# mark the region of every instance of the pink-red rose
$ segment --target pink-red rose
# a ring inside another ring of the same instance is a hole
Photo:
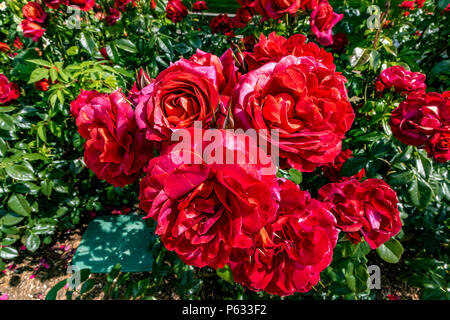
[[[336,220],[324,204],[310,197],[308,193],[301,191],[292,181],[280,181],[280,190],[281,200],[279,210],[275,221],[265,226],[256,237],[256,247],[252,250],[233,249],[231,256],[230,267],[233,273],[234,280],[256,291],[264,290],[268,293],[283,296],[290,295],[296,292],[307,292],[320,281],[320,272],[326,268],[332,261],[333,250],[336,244],[339,231],[335,228]]]
[[[184,18],[186,17],[188,13],[188,9],[184,6],[181,0],[169,0],[169,1],[166,7],[166,12],[167,18],[171,20],[175,23],[179,22]]]
[[[267,37],[262,34],[260,36],[259,41],[254,47],[254,52],[245,52],[245,61],[249,71],[254,70],[269,62],[277,62],[288,55],[293,55],[298,57],[307,56],[313,57],[318,61],[326,66],[327,69],[335,70],[335,66],[333,62],[333,55],[311,42],[306,43],[307,39],[304,35],[298,34],[294,35],[288,39],[282,36],[278,36],[274,31]]]
[[[399,232],[402,226],[398,209],[398,199],[395,191],[390,188],[385,182],[379,179],[369,179],[362,182],[351,180],[340,183],[331,183],[324,186],[319,190],[319,199],[330,203],[331,212],[335,215],[338,227],[350,235],[353,239],[357,239],[360,232],[372,249],[377,248]]]
[[[322,0],[314,10],[311,14],[310,20],[311,30],[314,34],[320,44],[324,46],[328,46],[333,44],[332,28],[343,18],[343,14],[338,14],[333,11],[333,7],[328,3],[328,0]]]
[[[313,57],[303,57],[287,56],[277,63],[272,62],[241,77],[233,96],[233,113],[236,127],[247,129],[252,128],[263,133],[260,138],[268,139],[269,145],[273,143],[278,146],[281,163],[283,167],[287,164],[303,172],[311,172],[317,167],[332,163],[341,151],[341,142],[346,132],[351,128],[355,115],[347,97],[345,85],[346,79],[340,74],[329,68]],[[269,136],[265,138],[265,132],[260,130],[267,130]]]
[[[163,242],[167,249],[175,251],[185,263],[198,267],[210,266],[217,269],[228,263],[230,253],[233,248],[249,249],[254,246],[254,239],[262,227],[273,220],[278,209],[279,191],[275,174],[262,173],[264,166],[257,162],[248,146],[249,136],[235,134],[224,130],[218,130],[222,139],[216,139],[212,142],[194,141],[188,142],[184,141],[166,148],[161,156],[151,160],[146,170],[147,174],[140,184],[140,207],[148,213],[147,218],[154,218],[157,222],[156,233],[161,236]],[[197,150],[205,150],[212,147],[218,153],[235,155],[235,159],[246,159],[243,163],[231,164],[223,164],[225,159],[221,157],[218,162],[213,162],[203,153]],[[190,159],[185,159],[186,153]],[[264,158],[270,159],[265,154]]]
[[[153,155],[153,145],[145,139],[145,132],[139,131],[136,125],[134,111],[124,96],[119,90],[108,95],[99,93],[95,91],[82,91],[80,95],[71,105],[71,113],[76,116],[76,122],[80,135],[86,139],[84,159],[86,166],[92,170],[98,177],[117,187],[123,187],[134,182],[141,175],[142,169]]]
[[[450,99],[438,93],[431,92],[427,94],[421,93],[410,94],[392,113],[390,122],[390,126],[395,137],[402,142],[409,145],[418,146],[425,144],[432,135],[445,129],[450,127]]]
[[[193,5],[193,11],[196,12],[201,12],[207,10],[208,10],[208,8],[205,1],[196,1]]]
[[[255,8],[257,12],[261,15],[266,18],[274,19],[278,19],[282,17],[287,13],[293,15],[297,13],[300,8],[302,0],[255,0]]]
[[[95,5],[95,0],[67,0],[65,4],[75,7],[77,7],[81,10],[84,11],[88,11],[92,9]]]
[[[387,89],[394,88],[398,92],[407,91],[405,92],[421,91],[425,91],[426,87],[425,81],[426,79],[426,75],[419,72],[412,72],[405,70],[405,68],[401,66],[394,66],[386,69],[380,74],[379,79],[382,83]]]
[[[29,21],[39,23],[43,23],[46,19],[47,15],[46,13],[40,5],[36,2],[28,2],[22,9],[25,20],[26,19]]]
[[[20,93],[18,85],[9,81],[7,77],[3,74],[0,74],[0,104],[3,105],[7,104],[13,100],[17,99],[20,95]]]
[[[67,0],[43,0],[43,1],[49,8],[53,9],[57,9],[59,8],[61,4],[66,4]]]
[[[45,29],[43,28],[38,24],[27,20],[22,20],[21,25],[23,31],[24,37],[29,38],[30,38],[34,41],[38,41],[41,36],[45,33]]]

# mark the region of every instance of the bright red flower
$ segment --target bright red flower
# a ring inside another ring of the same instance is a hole
[[[116,24],[119,19],[120,19],[121,13],[117,8],[110,8],[109,13],[106,17],[105,20],[106,23],[111,26]]]
[[[339,231],[335,228],[336,220],[324,204],[310,197],[309,193],[301,191],[292,181],[280,181],[280,189],[281,201],[276,220],[262,228],[256,238],[256,247],[252,250],[233,249],[231,256],[230,266],[235,281],[244,285],[255,291],[263,290],[268,293],[283,296],[290,295],[296,292],[308,292],[320,279],[320,272],[326,268],[332,261],[333,250],[336,245]]]
[[[44,79],[35,83],[35,86],[36,90],[46,92],[44,91],[48,91],[49,85],[50,84],[48,79]]]
[[[181,0],[169,0],[168,5],[167,3],[166,10],[167,18],[171,20],[175,23],[179,22],[184,18],[186,17],[188,13],[188,9],[184,6]]]
[[[196,12],[201,12],[207,10],[208,10],[208,8],[205,1],[196,1],[193,5],[193,11]]]
[[[361,169],[357,174],[351,177],[343,177],[341,174],[341,170],[343,165],[348,159],[352,158],[352,150],[346,149],[341,152],[336,158],[333,164],[328,166],[322,167],[322,171],[327,178],[333,182],[342,182],[346,180],[352,179],[361,180],[365,174],[365,170]]]
[[[71,113],[76,116],[76,122],[80,135],[86,139],[84,159],[86,166],[92,170],[98,177],[117,187],[123,187],[134,182],[141,175],[142,169],[152,156],[154,151],[152,144],[145,139],[145,132],[139,131],[136,125],[134,111],[121,92],[117,91],[109,95],[91,91],[82,91],[80,95],[71,105]]]
[[[18,85],[9,81],[7,77],[3,74],[0,74],[0,103],[1,105],[5,105],[12,101],[13,100],[17,99],[20,95],[20,91]]]
[[[426,79],[426,75],[419,72],[412,72],[405,70],[405,68],[401,66],[394,66],[385,69],[380,75],[379,78],[387,89],[394,88],[398,92],[407,91],[405,92],[421,91],[425,91],[426,87],[425,81]]]
[[[34,41],[38,41],[41,36],[45,33],[45,29],[43,28],[38,24],[27,20],[22,20],[21,25],[23,31],[24,37],[29,38],[30,38]]]
[[[40,5],[36,2],[29,2],[22,8],[23,14],[25,19],[29,21],[39,23],[43,23],[46,19],[47,15],[46,13]]]
[[[0,51],[7,53],[11,51],[11,49],[9,45],[5,43],[1,42],[0,43]]]
[[[154,218],[157,222],[156,233],[160,235],[167,249],[175,251],[185,263],[198,267],[210,266],[217,269],[228,263],[230,253],[233,248],[248,249],[254,247],[254,239],[262,227],[273,220],[278,209],[279,191],[275,174],[262,173],[264,166],[259,162],[251,160],[254,154],[248,146],[249,136],[218,130],[222,138],[209,142],[196,141],[188,142],[184,141],[166,148],[160,156],[151,160],[146,170],[147,176],[140,182],[140,208],[148,213],[147,218]],[[245,161],[235,164],[219,164],[219,162],[225,163],[224,158],[219,158],[217,162],[213,162],[203,153],[198,151],[199,145],[202,151],[212,147],[216,151],[216,155],[221,152],[235,155],[235,160],[242,156]],[[265,154],[263,160],[271,160]],[[190,159],[184,159],[187,154]]]
[[[333,44],[332,28],[343,18],[343,14],[338,14],[333,11],[333,7],[328,3],[328,0],[321,0],[321,1],[311,14],[310,20],[311,30],[315,35],[319,44],[324,46],[328,46]]]
[[[450,98],[444,96],[438,93],[431,92],[427,94],[423,93],[410,94],[392,113],[390,123],[392,131],[395,137],[402,142],[409,145],[418,146],[425,144],[431,136],[438,132],[440,132],[445,128],[450,128]]]
[[[415,8],[415,2],[413,1],[403,1],[399,6],[400,8],[405,9],[414,10]]]
[[[214,17],[211,21],[209,26],[210,26],[212,33],[220,33],[226,35],[231,35],[233,30],[233,22],[231,18],[226,14],[221,14],[219,15]]]
[[[22,49],[23,47],[23,42],[19,39],[21,38],[17,37],[16,38],[14,42],[14,48],[18,50]]]
[[[278,19],[282,17],[287,13],[293,15],[297,13],[300,8],[302,0],[255,0],[255,8],[257,12],[261,15],[266,18],[274,19]]]
[[[128,4],[133,3],[133,5],[136,5],[135,0],[115,0],[115,6],[118,10],[123,11],[125,10],[128,5]]]
[[[260,36],[259,41],[254,48],[254,52],[245,52],[245,61],[247,64],[249,72],[250,71],[254,70],[270,62],[277,62],[286,56],[291,55],[299,57],[308,56],[315,58],[316,60],[325,65],[327,69],[335,70],[335,66],[333,62],[333,55],[312,42],[306,43],[307,39],[304,35],[298,34],[294,35],[288,39],[282,36],[279,36],[274,31],[266,38],[263,33]]]
[[[330,202],[331,211],[335,216],[337,220],[337,225],[345,232],[352,234],[361,232],[365,239],[372,249],[377,248],[399,232],[402,226],[398,209],[398,199],[395,191],[390,188],[385,182],[379,179],[368,179],[361,183],[356,180],[350,180],[340,183],[331,183],[324,186],[319,190],[319,198],[323,201]]]
[[[415,0],[416,4],[417,4],[418,8],[422,8],[423,7],[426,0]]]
[[[304,172],[312,172],[316,167],[332,163],[341,151],[341,142],[345,134],[350,128],[354,119],[354,113],[346,94],[345,77],[324,65],[313,57],[303,57],[287,56],[277,63],[268,63],[262,67],[242,76],[234,92],[233,99],[233,113],[236,126],[244,129],[255,128],[259,133],[263,129],[269,131],[269,144],[274,143],[278,146],[281,164],[284,168],[287,163],[294,168]],[[271,136],[271,129],[279,131]]]
[[[92,9],[95,5],[95,0],[67,0],[65,4],[69,5],[73,7],[77,7],[81,10],[84,11],[88,11]]]
[[[59,8],[61,4],[66,4],[67,0],[43,0],[43,1],[48,7],[53,9],[57,9]]]
[[[237,11],[235,16],[232,20],[234,28],[241,28],[245,27],[248,23],[250,21],[251,21],[255,13],[254,7],[246,6],[244,7],[240,7]]]
[[[425,150],[427,151],[429,157],[433,157],[436,161],[441,163],[445,163],[450,160],[450,127],[448,127],[441,132],[438,132],[431,137],[425,146]]]

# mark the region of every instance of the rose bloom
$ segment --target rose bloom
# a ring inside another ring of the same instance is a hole
[[[365,174],[365,170],[361,169],[357,174],[351,177],[343,177],[341,174],[341,170],[343,165],[348,159],[352,158],[352,150],[346,149],[341,152],[336,158],[333,164],[323,167],[322,166],[322,171],[327,178],[333,182],[342,182],[351,179],[361,180]]]
[[[379,179],[369,179],[360,183],[355,180],[351,180],[340,183],[331,183],[324,186],[319,190],[319,199],[330,203],[331,211],[336,217],[338,227],[350,235],[351,238],[357,239],[360,232],[372,249],[377,248],[399,232],[402,226],[398,209],[398,199],[395,191],[390,188],[385,182]]]
[[[121,15],[120,11],[118,9],[114,8],[110,8],[109,14],[106,16],[105,21],[107,24],[111,26],[116,24],[119,19]]]
[[[42,23],[46,20],[47,16],[46,12],[43,9],[38,3],[34,2],[28,2],[22,9],[24,18],[29,21],[38,23]]]
[[[283,17],[287,13],[292,15],[296,14],[300,7],[302,0],[255,0],[255,8],[257,12],[261,15],[266,18],[275,19],[279,19]]]
[[[34,41],[38,41],[41,36],[45,33],[45,29],[40,26],[40,25],[33,22],[31,22],[27,20],[22,20],[21,25],[23,31],[24,37],[29,38],[30,38]]]
[[[237,81],[236,69],[231,52],[226,53],[222,58],[200,51],[188,60],[181,59],[159,74],[151,84],[141,90],[139,102],[136,108],[137,120],[139,127],[147,131],[147,139],[154,141],[168,141],[174,129],[193,127],[194,121],[202,121],[204,129],[211,127],[213,120],[220,118],[219,114],[223,108],[219,104],[222,98],[222,104],[227,102],[228,98],[226,96],[232,89]]]
[[[287,56],[277,63],[272,62],[241,77],[233,96],[233,114],[237,127],[245,129],[253,128],[262,133],[260,139],[268,139],[269,144],[274,143],[279,147],[280,165],[284,168],[288,164],[298,170],[305,172],[312,172],[316,167],[332,163],[341,151],[341,142],[346,132],[350,129],[355,116],[347,96],[345,86],[346,79],[340,74],[322,64],[313,57],[303,57]],[[271,136],[271,129],[279,131]],[[267,130],[269,137],[265,138],[265,132],[260,130]]]
[[[255,291],[263,290],[268,293],[283,296],[290,295],[296,292],[307,292],[320,281],[320,272],[326,268],[332,261],[333,250],[336,245],[339,231],[335,228],[336,220],[324,204],[310,197],[309,193],[301,191],[298,186],[288,180],[280,180],[280,187],[281,200],[278,213],[275,221],[265,226],[256,237],[256,246],[253,250],[233,249],[229,264],[235,281]]]
[[[343,14],[338,14],[333,11],[333,7],[329,4],[327,0],[322,0],[314,10],[311,14],[310,19],[311,30],[314,34],[320,44],[324,46],[328,46],[333,44],[332,28],[343,18]]]
[[[17,37],[16,38],[14,42],[14,48],[18,50],[22,49],[23,47],[23,42],[19,39],[21,38]]]
[[[254,149],[249,148],[249,136],[222,130],[216,130],[220,139],[215,138],[213,142],[195,141],[183,141],[166,148],[160,156],[151,160],[146,170],[147,174],[140,184],[140,208],[148,213],[147,218],[152,218],[157,221],[156,233],[160,235],[167,250],[175,251],[185,263],[198,267],[220,268],[228,264],[230,252],[234,248],[249,249],[253,247],[255,237],[263,226],[274,219],[278,208],[279,190],[274,169],[271,174],[262,171],[265,166],[254,158]],[[235,159],[242,159],[245,161],[235,161],[236,164],[225,164],[225,154],[233,154]],[[215,162],[206,154],[209,147],[216,155],[223,153]],[[259,159],[270,161],[268,155],[262,154]],[[195,136],[191,129],[191,137]]]
[[[71,105],[71,113],[76,116],[76,122],[80,135],[86,139],[84,159],[86,166],[92,170],[99,178],[117,187],[123,187],[134,182],[140,175],[144,166],[154,154],[153,145],[145,139],[145,133],[137,129],[135,120],[134,111],[124,96],[119,90],[108,95],[99,93],[95,91],[82,91],[80,95]]]
[[[0,51],[7,53],[11,51],[11,49],[8,44],[4,43],[5,42],[0,42]]]
[[[167,3],[166,10],[167,18],[171,20],[175,23],[179,22],[184,18],[186,17],[188,13],[188,9],[184,6],[181,0],[169,0],[168,5]]]
[[[7,77],[3,74],[0,74],[0,103],[1,105],[5,105],[7,104],[11,101],[17,99],[20,95],[20,93],[18,85],[9,81]]]
[[[61,4],[66,4],[66,1],[68,0],[43,0],[43,1],[49,8],[53,9],[57,9],[59,8]]]
[[[407,92],[420,91],[425,91],[426,87],[425,81],[426,79],[426,75],[419,72],[412,72],[405,70],[405,68],[401,66],[394,66],[385,69],[380,75],[379,78],[385,87],[389,89],[394,87],[397,92],[405,91]]]
[[[237,11],[235,16],[232,20],[234,28],[241,28],[245,27],[248,23],[250,21],[251,21],[255,12],[254,8],[250,6],[245,6],[247,7],[240,7]]]
[[[395,137],[403,143],[415,146],[420,146],[427,142],[429,138],[443,128],[450,127],[450,99],[438,93],[431,92],[427,94],[421,93],[410,94],[391,114],[390,126]]]
[[[345,52],[347,46],[349,42],[346,34],[344,33],[338,33],[334,35],[333,36],[333,41],[332,48],[333,52],[337,53],[341,53]]]
[[[413,1],[403,1],[399,6],[400,8],[405,9],[414,10],[415,8],[415,2]]]
[[[132,103],[134,105],[138,105],[139,103],[139,99],[141,90],[152,83],[152,80],[147,74],[142,67],[141,67],[137,75],[137,78],[132,88],[129,93],[128,98]]]
[[[67,0],[65,4],[75,7],[77,7],[81,10],[84,11],[88,11],[92,9],[95,5],[95,0]]]
[[[448,127],[440,132],[438,132],[431,137],[425,146],[425,150],[427,151],[428,156],[434,158],[437,162],[444,163],[450,160],[450,127]]]
[[[423,7],[426,0],[415,0],[416,4],[417,4],[418,8],[422,8]]]
[[[245,52],[245,61],[249,71],[255,70],[269,62],[277,62],[288,55],[293,55],[298,57],[307,56],[313,57],[318,61],[326,66],[327,69],[335,70],[335,66],[333,62],[333,55],[312,42],[306,43],[307,39],[304,35],[298,34],[292,36],[288,39],[282,36],[278,36],[274,31],[267,37],[262,34],[260,36],[259,41],[254,47],[254,52]]]
[[[136,4],[135,0],[115,0],[115,7],[121,11],[124,11],[130,2],[131,3],[135,6],[137,5]]]
[[[231,18],[226,14],[221,14],[219,15],[214,17],[211,21],[209,26],[210,26],[212,33],[219,33],[227,35],[231,34],[233,30],[233,22]]]
[[[196,1],[193,5],[193,11],[196,12],[201,12],[207,10],[208,10],[208,8],[205,1]]]
[[[48,79],[44,79],[35,83],[35,86],[36,90],[45,92],[46,90],[47,92],[50,84]]]

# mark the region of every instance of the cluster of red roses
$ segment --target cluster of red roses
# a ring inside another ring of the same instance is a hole
[[[272,33],[267,39],[263,34],[253,51],[236,58],[230,49],[220,57],[200,51],[188,59],[180,59],[152,80],[141,70],[128,98],[120,90],[109,94],[84,90],[70,106],[81,136],[85,138],[85,164],[99,177],[116,186],[124,186],[133,182],[144,172],[145,176],[140,181],[140,207],[157,222],[156,232],[169,250],[174,250],[185,263],[198,267],[220,268],[229,265],[236,281],[252,289],[282,295],[308,291],[319,282],[319,274],[330,264],[340,228],[356,241],[361,233],[372,248],[376,248],[398,232],[401,226],[395,192],[382,180],[372,179],[360,183],[357,177],[324,186],[319,192],[320,200],[314,199],[291,181],[277,178],[275,172],[266,172],[271,156],[259,149],[257,162],[250,147],[251,136],[225,129],[253,129],[274,132],[265,137],[269,144],[277,144],[282,168],[293,167],[301,171],[310,172],[319,167],[333,164],[341,151],[341,142],[354,121],[354,113],[348,100],[345,86],[346,78],[336,71],[332,55],[312,43],[308,43],[302,34],[287,39]],[[202,121],[202,132],[215,127],[222,139],[172,142],[171,137],[182,129],[192,132],[195,121]],[[215,154],[229,155],[246,160],[231,164],[222,159],[211,162],[201,150],[209,149],[224,151]],[[154,149],[159,151],[160,156],[154,157]],[[248,68],[239,68],[245,62]],[[186,152],[191,161],[186,162]],[[345,151],[343,157],[351,156]]]
[[[380,75],[378,80],[375,85],[377,91],[382,92],[385,88],[394,90],[408,96],[392,113],[390,124],[394,136],[403,143],[419,147],[424,147],[427,152],[429,157],[433,157],[438,162],[444,163],[450,160],[450,90],[441,94],[433,92],[426,93],[425,75],[419,72],[411,72],[406,70],[400,66],[394,66],[384,70]]]
[[[0,74],[0,105],[6,105],[8,104],[13,100],[17,99],[20,95],[19,86],[15,83],[10,82],[8,78],[3,74]]]
[[[404,12],[404,16],[409,16],[410,12],[408,10],[412,10],[411,11],[415,10],[415,8],[416,4],[418,8],[423,8],[424,4],[426,0],[416,0],[412,1],[404,1],[400,4],[399,5],[400,8],[407,10]]]

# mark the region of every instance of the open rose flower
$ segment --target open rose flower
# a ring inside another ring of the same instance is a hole
[[[439,132],[433,135],[429,140],[425,146],[425,150],[427,151],[429,157],[434,158],[437,162],[444,163],[450,160],[450,127],[447,127],[445,131]]]
[[[3,74],[0,74],[0,105],[4,105],[7,104],[13,100],[17,99],[20,95],[19,87],[16,83],[9,82],[8,78]]]
[[[95,5],[95,0],[66,0],[64,3],[73,7],[76,7],[83,11],[88,11],[92,9]]]
[[[412,72],[405,70],[405,68],[401,66],[395,66],[384,69],[378,78],[387,89],[394,88],[398,93],[403,91],[408,92],[421,91],[425,91],[426,87],[425,81],[426,79],[426,75],[419,72]]]
[[[111,26],[115,25],[120,18],[121,14],[121,12],[116,8],[110,8],[109,13],[105,18],[105,22],[109,25]]]
[[[47,15],[46,13],[40,5],[39,3],[35,2],[28,2],[22,9],[24,18],[31,22],[42,23],[46,20]]]
[[[261,229],[256,238],[256,248],[251,251],[239,249],[234,249],[231,256],[230,267],[233,273],[234,280],[256,291],[264,290],[268,293],[283,296],[290,295],[296,292],[307,292],[320,281],[320,272],[326,268],[332,261],[333,250],[336,245],[339,231],[335,228],[336,220],[324,204],[317,200],[311,198],[308,193],[300,190],[297,185],[288,180],[280,181],[281,185],[280,193],[281,197],[280,207],[275,221]]]
[[[91,169],[98,177],[117,187],[122,187],[134,182],[140,175],[144,166],[153,155],[153,145],[145,139],[145,132],[138,130],[135,121],[134,111],[122,93],[118,91],[108,94],[101,94],[95,91],[82,91],[79,97],[71,104],[72,114],[76,116],[76,122],[80,135],[86,139],[84,159],[87,167]]]
[[[333,7],[328,3],[328,0],[322,0],[318,5],[313,11],[310,18],[311,31],[313,32],[316,37],[320,45],[327,46],[332,45],[333,41],[332,28],[343,18],[343,14],[338,14],[333,11]]]
[[[201,121],[204,128],[209,128],[220,116],[219,112],[223,109],[220,105],[220,91],[224,94],[231,90],[229,81],[237,81],[232,79],[234,70],[233,66],[223,65],[222,61],[231,60],[226,56],[222,60],[212,55],[199,51],[190,60],[184,59],[179,60],[157,76],[151,84],[141,90],[141,97],[136,109],[137,120],[139,127],[147,130],[147,139],[155,141],[168,141],[174,129],[193,127],[194,121]]]
[[[219,15],[214,17],[211,21],[209,26],[210,26],[212,33],[220,33],[226,35],[232,35],[233,29],[233,22],[231,18],[226,14],[221,14]]]
[[[369,245],[373,249],[377,248],[399,232],[402,226],[398,209],[398,201],[396,193],[383,181],[379,179],[368,179],[361,183],[355,180],[351,180],[340,183],[331,183],[324,186],[319,190],[319,199],[330,203],[331,211],[336,217],[338,227],[349,234],[350,238],[354,240],[359,238],[359,234],[362,234]]]
[[[307,42],[307,38],[303,35],[299,34],[294,35],[288,39],[282,36],[278,36],[274,31],[267,37],[263,34],[260,35],[259,42],[254,47],[253,52],[245,52],[245,61],[249,71],[254,70],[269,62],[277,62],[288,55],[293,55],[298,57],[307,56],[313,57],[318,61],[326,66],[328,69],[335,70],[335,66],[333,62],[333,55],[312,42]]]
[[[43,28],[38,24],[27,20],[22,20],[21,25],[23,32],[24,37],[29,38],[30,38],[34,41],[38,41],[41,36],[45,33],[45,29]]]
[[[254,246],[254,239],[262,227],[273,220],[278,209],[279,191],[274,170],[271,175],[263,170],[270,159],[267,155],[262,155],[264,161],[258,162],[249,146],[249,136],[235,134],[224,130],[216,130],[220,137],[209,143],[197,140],[180,142],[165,149],[161,156],[151,160],[146,170],[147,174],[140,184],[140,208],[148,213],[147,218],[152,218],[157,221],[156,233],[161,236],[163,242],[167,249],[175,251],[185,263],[198,267],[210,266],[218,269],[228,263],[230,253],[233,248],[249,249]],[[223,153],[215,162],[205,155],[208,148],[214,149],[216,154]],[[233,154],[235,159],[243,159],[235,164],[225,164],[225,154]]]
[[[312,172],[316,167],[332,163],[341,151],[341,142],[345,134],[350,128],[354,119],[354,113],[347,96],[345,86],[346,78],[318,61],[313,57],[303,57],[287,56],[277,63],[269,63],[241,77],[233,96],[233,115],[237,127],[245,129],[253,128],[264,134],[260,137],[268,139],[269,145],[273,143],[278,146],[281,163],[283,167],[287,164],[303,172]],[[267,130],[269,137],[265,138],[265,132],[260,130]]]
[[[352,158],[352,150],[346,149],[341,152],[336,158],[333,164],[323,167],[322,166],[322,171],[327,178],[333,182],[340,182],[351,179],[361,180],[365,174],[365,170],[361,169],[357,174],[351,177],[343,177],[341,174],[341,170],[344,163],[350,158]]]
[[[255,13],[254,7],[248,6],[244,6],[246,7],[242,7],[238,8],[235,16],[232,20],[234,28],[241,28],[245,27],[248,23],[250,21],[251,21]]]
[[[279,19],[283,17],[287,13],[293,15],[297,13],[300,8],[302,0],[255,0],[255,8],[257,12],[261,15],[266,18],[275,19]]]
[[[182,21],[182,19],[186,17],[188,13],[188,9],[184,6],[181,0],[169,0],[168,5],[167,3],[166,10],[167,18],[171,20],[175,23]]]
[[[390,122],[390,126],[395,137],[403,143],[415,146],[420,146],[426,143],[430,137],[444,128],[450,127],[450,99],[438,93],[431,92],[427,94],[423,93],[418,93],[410,94],[392,113]]]

